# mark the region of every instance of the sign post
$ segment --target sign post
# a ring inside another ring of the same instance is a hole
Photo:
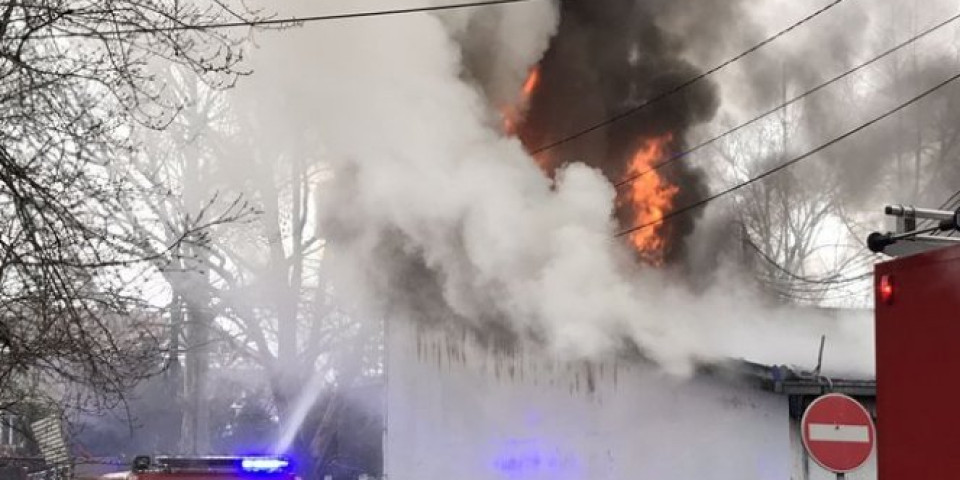
[[[801,420],[802,436],[804,447],[817,464],[830,471],[836,473],[838,479],[845,479],[845,474],[861,467],[872,454],[876,440],[876,432],[871,416],[859,402],[845,395],[832,393],[820,397],[813,401],[806,410]]]

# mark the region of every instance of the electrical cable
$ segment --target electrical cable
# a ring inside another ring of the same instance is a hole
[[[954,200],[958,200],[958,203],[960,203],[960,199],[957,198],[960,197],[960,190],[959,190],[956,192],[947,199],[944,203],[940,205],[939,209],[942,210],[948,207]]]
[[[867,284],[851,291],[845,291],[833,289],[816,292],[798,292],[791,290],[786,290],[780,289],[778,285],[772,284],[765,282],[765,286],[781,298],[788,300],[806,302],[815,302],[819,303],[866,296],[872,289],[872,285]]]
[[[833,1],[773,35],[706,71],[678,84],[671,88],[663,91],[638,105],[581,130],[545,145],[530,150],[530,154],[535,155],[545,151],[550,150],[610,125],[630,116],[692,85],[753,53],[778,39],[841,3],[844,0],[833,0]]]
[[[618,189],[648,174],[683,158],[711,144],[716,142],[800,101],[853,74],[858,72],[932,33],[960,19],[960,13],[947,19],[917,34],[860,64],[784,102],[779,105],[756,116],[716,136],[710,138],[685,151],[679,152],[660,162],[653,165],[648,169],[626,178],[615,184]]]
[[[142,33],[159,33],[181,31],[196,31],[245,27],[269,26],[282,27],[314,22],[353,19],[393,15],[397,15],[483,7],[531,2],[536,0],[487,0],[473,2],[387,10],[368,11],[362,12],[296,17],[202,24],[198,25],[174,25],[166,27],[143,27],[111,30],[110,31],[71,32],[34,36],[30,39],[71,38],[115,36]]]
[[[765,252],[750,239],[746,239],[746,243],[759,254],[758,255],[768,263],[792,279],[811,284],[828,285],[844,284],[861,281],[872,276],[872,273],[867,273],[853,277],[840,277],[838,274],[820,279],[816,279],[799,275],[782,266]]]
[[[944,201],[936,210],[956,210],[960,205],[960,189]],[[923,220],[921,223],[925,229],[926,228],[935,225],[939,225],[939,221],[929,220]],[[953,236],[954,231],[949,231],[946,236]],[[936,236],[940,233],[936,231],[930,234]],[[957,203],[953,203],[955,199]],[[916,225],[920,228],[920,224]]]
[[[670,219],[698,208],[702,207],[715,200],[759,181],[810,157],[854,135],[908,107],[960,78],[960,73],[957,73],[906,101],[876,117],[796,157],[747,180],[700,200],[673,211],[655,220],[628,228],[616,234],[615,237],[620,237],[656,225],[661,224]]]
[[[960,190],[958,190],[940,207],[941,210],[945,209],[955,211],[960,207]],[[954,237],[956,234],[958,230],[954,229],[947,232],[946,235],[948,237]],[[937,236],[937,233],[932,234]]]

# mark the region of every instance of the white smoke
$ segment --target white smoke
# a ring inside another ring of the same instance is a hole
[[[418,315],[384,299],[423,279],[396,276],[396,264],[417,257],[439,287],[436,300],[456,318],[477,322],[492,317],[506,320],[515,332],[534,332],[558,352],[573,356],[592,356],[620,346],[624,336],[633,340],[646,354],[672,372],[688,372],[696,360],[749,355],[773,361],[778,352],[790,357],[815,359],[820,332],[791,317],[790,329],[775,328],[771,320],[784,312],[764,311],[731,284],[698,296],[670,284],[659,272],[638,269],[614,234],[614,190],[598,172],[577,164],[560,172],[553,186],[515,139],[505,138],[491,121],[492,110],[470,80],[462,78],[462,51],[456,35],[463,34],[464,18],[422,14],[326,26],[317,32],[311,53],[324,72],[313,81],[317,103],[313,120],[322,135],[326,158],[334,173],[324,202],[323,219],[329,230],[328,257],[340,291],[370,310],[396,318]],[[548,43],[543,38],[522,43],[533,50],[509,55],[504,71],[524,72]],[[531,30],[547,36],[551,27]]]
[[[643,291],[620,267],[627,258],[612,239],[614,231],[610,218],[615,193],[599,173],[577,165],[559,174],[555,190],[514,139],[508,139],[487,125],[488,108],[473,87],[459,78],[459,49],[444,24],[431,15],[326,30],[318,52],[329,69],[317,88],[328,95],[317,118],[336,173],[326,217],[332,229],[356,232],[348,244],[330,244],[332,259],[340,272],[366,272],[354,281],[375,297],[396,286],[378,274],[389,260],[376,250],[384,237],[397,236],[408,251],[421,253],[425,263],[441,279],[444,302],[456,315],[473,320],[493,311],[504,315],[518,329],[542,329],[554,346],[576,355],[589,355],[613,347],[620,334],[628,332],[658,360],[676,362],[677,352],[687,352],[654,315],[644,315]]]
[[[559,18],[556,0],[542,0],[512,5],[506,8],[489,8],[457,10],[444,13],[441,17],[450,34],[463,48],[467,61],[479,63],[475,72],[485,77],[478,80],[487,88],[486,94],[494,104],[499,106],[516,104],[530,68],[539,62],[557,28]]]

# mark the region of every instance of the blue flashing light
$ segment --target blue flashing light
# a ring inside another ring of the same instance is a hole
[[[561,480],[582,478],[582,470],[576,454],[555,444],[537,439],[519,439],[506,441],[499,450],[499,455],[492,461],[498,477],[509,480]]]
[[[266,473],[279,472],[285,470],[290,466],[290,462],[286,459],[273,457],[245,457],[241,459],[241,468],[247,472],[257,472]]]

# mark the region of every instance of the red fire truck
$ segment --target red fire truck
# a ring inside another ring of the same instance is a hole
[[[960,383],[956,382],[960,366],[960,239],[944,234],[958,230],[960,213],[887,206],[887,214],[898,217],[898,232],[871,235],[870,248],[900,257],[877,265],[875,271],[876,305],[877,443],[878,476],[880,480],[960,478],[960,452],[956,438],[960,433]],[[938,230],[942,235],[930,235]]]
[[[112,480],[298,480],[288,459],[278,456],[205,456],[201,457],[139,456],[134,459],[131,471],[124,474],[113,474],[102,478]]]

